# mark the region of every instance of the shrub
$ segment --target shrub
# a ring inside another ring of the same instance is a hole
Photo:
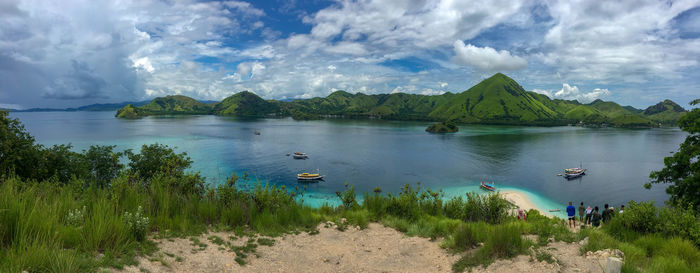
[[[460,225],[455,231],[452,236],[454,245],[452,246],[457,250],[462,251],[467,250],[473,248],[478,245],[479,242],[476,237],[476,233],[473,226],[465,223]]]
[[[124,220],[128,230],[134,237],[137,241],[143,241],[148,230],[149,224],[149,218],[143,215],[143,210],[140,205],[134,214],[127,212],[124,213]]]
[[[85,217],[86,207],[84,206],[83,205],[82,209],[77,209],[70,211],[69,212],[66,217],[66,222],[67,224],[75,227],[79,227],[83,225]]]

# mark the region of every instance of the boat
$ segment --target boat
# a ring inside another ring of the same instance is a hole
[[[298,181],[299,180],[322,180],[323,178],[323,176],[318,173],[300,173],[302,174],[297,174]]]
[[[293,155],[292,155],[294,159],[307,159],[308,157],[308,155],[304,153],[300,152],[294,152]]]
[[[258,130],[254,131],[254,134],[257,135],[261,135],[260,131],[256,131]]]
[[[581,177],[579,176],[585,175],[585,173],[586,169],[578,168],[567,168],[569,169],[565,169],[564,177],[569,179],[574,178]]]
[[[549,212],[557,212],[561,211],[561,209],[550,209]]]
[[[484,181],[483,180],[480,184],[481,187],[486,190],[493,191],[495,190],[495,186]]]

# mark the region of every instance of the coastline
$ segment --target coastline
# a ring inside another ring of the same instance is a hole
[[[515,205],[519,208],[525,210],[523,211],[528,211],[532,209],[539,211],[543,215],[550,217],[556,217],[548,210],[535,206],[528,196],[521,192],[513,190],[505,190],[498,193],[502,197]]]

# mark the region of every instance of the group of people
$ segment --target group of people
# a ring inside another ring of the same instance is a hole
[[[597,205],[593,209],[589,206],[584,208],[584,204],[582,201],[578,209],[579,221],[586,225],[591,225],[594,227],[600,227],[601,222],[606,223],[616,214],[615,209],[607,204],[605,204],[602,213]],[[576,226],[576,209],[573,205],[573,202],[570,201],[566,209],[568,217],[570,227],[572,228]],[[621,205],[618,213],[623,214],[625,206]]]

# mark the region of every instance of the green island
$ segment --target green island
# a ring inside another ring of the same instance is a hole
[[[569,229],[563,220],[544,216],[534,209],[527,211],[527,221],[519,221],[512,212],[514,204],[496,194],[468,194],[446,200],[441,192],[405,184],[397,194],[383,193],[379,187],[371,193],[363,193],[363,201],[359,202],[354,187],[346,184],[344,191],[336,193],[342,205],[314,208],[304,205],[304,189],[277,187],[258,183],[253,190],[242,190],[236,185],[242,178],[233,173],[223,185],[211,186],[198,173],[185,171],[192,163],[186,153],[177,154],[170,147],[159,144],[143,145],[139,151],[116,152],[113,146],[93,146],[81,152],[70,151],[71,145],[42,146],[36,143],[18,119],[9,119],[7,111],[0,114],[0,272],[103,272],[137,265],[139,257],[167,266],[181,262],[188,253],[172,253],[159,249],[156,242],[190,238],[193,255],[209,246],[196,237],[211,232],[230,232],[231,241],[211,234],[208,240],[222,251],[229,251],[239,266],[246,266],[259,245],[275,245],[275,237],[304,233],[313,236],[324,223],[342,231],[352,228],[364,229],[374,222],[397,230],[408,235],[442,240],[440,246],[461,257],[452,265],[452,271],[461,272],[490,264],[497,260],[526,255],[533,261],[556,264],[550,245],[558,242],[575,243],[581,255],[608,249],[620,250],[623,256],[622,272],[696,272],[700,266],[700,165],[697,159],[700,149],[700,109],[696,108],[680,118],[678,126],[689,134],[677,152],[665,159],[666,168],[650,173],[651,183],[668,184],[669,202],[661,208],[650,202],[629,202],[623,214],[617,213],[599,228]],[[212,108],[222,112],[251,114],[254,108],[236,102],[246,101],[275,109],[274,103],[256,99],[251,93],[244,93]],[[207,112],[210,107],[178,96],[179,101],[188,102],[186,110],[158,99],[144,109],[182,109],[183,113]],[[454,113],[448,103],[438,108],[447,113]],[[242,245],[234,245],[231,239],[248,238]],[[552,115],[542,103],[541,116]]]
[[[443,122],[439,122],[431,125],[427,128],[426,127],[426,132],[437,133],[453,133],[458,131],[458,128],[454,123],[447,121]]]
[[[203,103],[185,96],[172,96],[160,97],[142,106],[127,105],[117,111],[116,117],[130,119],[156,115],[214,115],[244,117],[291,117],[297,120],[310,120],[328,117],[353,118],[370,118],[394,120],[439,121],[449,120],[458,124],[496,124],[549,126],[573,124],[584,126],[593,126],[636,127],[643,128],[663,126],[673,126],[687,111],[673,101],[665,100],[644,110],[599,99],[585,105],[575,100],[551,99],[545,95],[525,90],[516,81],[501,73],[498,73],[459,94],[447,93],[440,95],[423,95],[400,93],[367,95],[362,93],[353,94],[343,91],[336,91],[324,98],[299,99],[290,102],[264,99],[249,91],[239,92],[219,102]]]

